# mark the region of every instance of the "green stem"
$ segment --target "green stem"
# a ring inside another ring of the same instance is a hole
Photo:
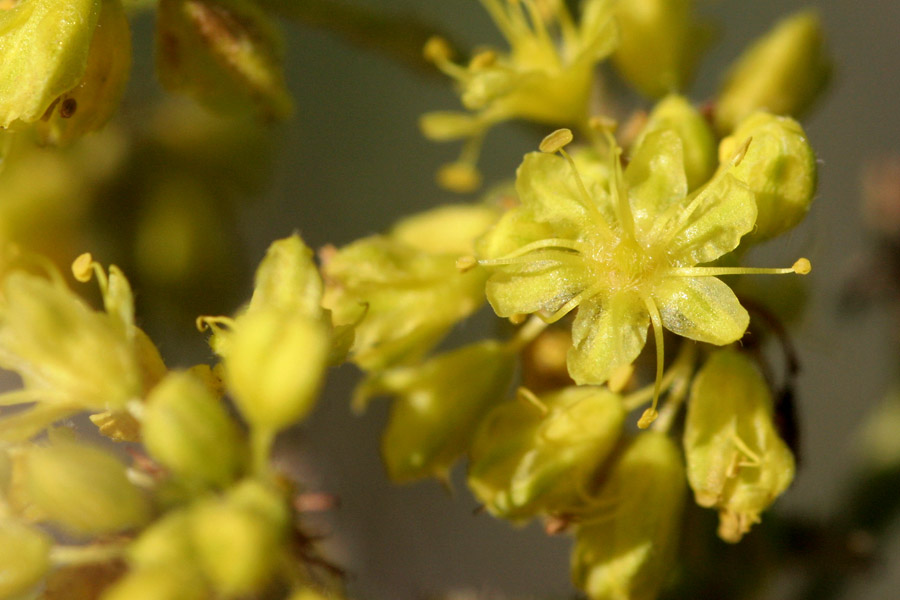
[[[274,430],[266,428],[253,428],[250,436],[252,459],[252,465],[253,473],[258,476],[263,477],[267,475],[269,471],[269,461],[276,434]]]
[[[58,566],[73,566],[107,562],[122,557],[127,547],[123,544],[114,544],[78,546],[55,546],[51,549],[50,556],[52,563]]]

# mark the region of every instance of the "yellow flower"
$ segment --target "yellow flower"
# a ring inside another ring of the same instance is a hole
[[[663,327],[690,339],[720,345],[736,341],[744,334],[750,318],[733,293],[717,276],[729,274],[809,272],[809,262],[802,258],[789,269],[760,269],[695,266],[715,260],[738,247],[741,237],[753,228],[757,213],[754,194],[724,168],[706,185],[688,195],[681,138],[668,129],[648,134],[623,173],[611,134],[611,173],[608,185],[582,176],[562,147],[572,139],[571,132],[562,129],[547,137],[540,147],[546,152],[560,151],[563,157],[537,153],[527,155],[518,171],[516,187],[522,205],[508,212],[479,244],[479,264],[493,271],[486,285],[487,298],[498,315],[508,317],[536,312],[552,323],[578,307],[573,326],[573,345],[568,354],[568,370],[577,384],[602,384],[616,369],[633,363],[645,345],[648,325],[653,324],[657,350],[657,391],[663,363],[662,345]],[[656,416],[655,405],[642,417],[640,426],[647,426]],[[730,162],[738,164],[746,145]]]
[[[443,40],[432,38],[425,47],[425,56],[456,81],[464,108],[474,114],[446,111],[424,114],[419,125],[426,136],[435,140],[468,139],[460,160],[444,167],[438,174],[439,183],[456,191],[471,191],[480,185],[480,177],[475,167],[482,139],[486,131],[496,123],[513,119],[524,119],[552,125],[586,126],[593,67],[613,50],[616,40],[612,6],[614,2],[607,0],[586,0],[579,24],[575,23],[564,2],[557,0],[481,0],[484,6],[511,47],[507,55],[489,49],[476,54],[466,67],[452,62],[450,49]]]

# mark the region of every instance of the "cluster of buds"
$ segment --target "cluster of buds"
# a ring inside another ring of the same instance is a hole
[[[0,421],[0,596],[11,597],[91,579],[95,597],[111,600],[154,598],[234,598],[272,594],[312,600],[340,596],[341,582],[328,570],[300,526],[293,487],[271,467],[271,446],[276,433],[303,419],[311,409],[332,350],[332,322],[320,304],[323,285],[309,249],[295,236],[274,242],[258,270],[253,298],[237,317],[202,318],[215,331],[211,342],[222,359],[216,366],[198,365],[188,370],[168,370],[151,340],[134,323],[134,303],[129,282],[115,265],[105,270],[86,253],[73,262],[72,273],[78,281],[99,280],[104,309],[96,312],[68,288],[62,275],[39,257],[21,254],[4,263],[0,315],[0,362],[21,375],[25,387],[0,395],[2,406],[24,405]],[[111,440],[131,443],[132,464],[125,464],[110,446],[83,440],[70,428],[53,426],[61,419],[86,412],[100,433]],[[242,423],[226,405],[225,395],[232,400]],[[75,543],[68,546],[54,540],[63,537]]]

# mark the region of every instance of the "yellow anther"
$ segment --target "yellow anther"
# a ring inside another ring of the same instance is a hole
[[[799,274],[804,275],[808,274],[811,270],[811,265],[810,261],[806,258],[801,257],[792,265],[792,269],[795,273]]]
[[[427,40],[423,50],[423,57],[430,62],[436,63],[448,61],[452,58],[453,52],[448,42],[443,38],[439,36],[433,36]]]
[[[470,69],[477,70],[487,68],[492,66],[496,63],[498,56],[494,50],[485,50],[473,56],[469,64]]]
[[[437,180],[440,185],[445,188],[460,193],[465,193],[475,191],[481,184],[481,175],[473,165],[461,162],[446,164],[437,172]]]
[[[88,282],[92,279],[94,261],[92,256],[89,252],[85,252],[76,258],[71,267],[73,275],[77,281],[84,282]]]
[[[641,429],[646,429],[656,420],[659,415],[658,411],[652,408],[647,408],[644,412],[636,425]]]
[[[455,264],[457,269],[462,272],[466,272],[475,267],[478,263],[477,259],[473,256],[469,255],[470,256],[463,256],[457,259]]]
[[[634,364],[629,364],[627,365],[622,365],[613,370],[607,383],[610,390],[615,393],[620,393],[628,384],[630,382],[634,372]]]
[[[542,141],[539,146],[540,151],[546,153],[554,153],[559,151],[567,145],[573,140],[573,135],[571,129],[563,128],[555,131],[545,137]]]

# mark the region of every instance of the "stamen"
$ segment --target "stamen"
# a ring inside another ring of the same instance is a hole
[[[459,193],[468,193],[474,191],[480,187],[481,183],[481,175],[475,166],[467,162],[460,161],[451,163],[443,165],[438,171],[436,175],[437,181],[440,186],[451,191]]]
[[[643,300],[650,316],[656,346],[657,362],[656,374],[652,404],[650,408],[646,409],[640,418],[637,425],[640,429],[645,429],[653,423],[659,415],[657,408],[661,388],[664,360],[663,333],[663,328],[659,311],[657,306],[650,296],[644,296]]]
[[[811,265],[809,260],[805,258],[799,258],[790,268],[767,268],[745,267],[698,267],[674,268],[667,272],[668,275],[676,276],[699,277],[729,275],[758,274],[795,274],[807,275],[811,270]]]
[[[469,255],[460,257],[456,260],[455,267],[461,272],[466,272],[478,265],[478,260],[473,256]]]
[[[498,56],[495,50],[485,50],[473,56],[469,63],[469,68],[472,70],[481,70],[492,66],[496,63]]]
[[[549,409],[545,403],[530,390],[524,387],[519,387],[516,391],[516,399],[528,405],[536,408],[540,413],[542,417],[547,415],[549,413]]]
[[[109,283],[107,275],[100,264],[94,260],[92,256],[89,252],[85,252],[77,257],[72,264],[72,272],[74,277],[77,281],[85,283],[91,281],[92,275],[97,278],[98,286],[103,297],[105,305],[108,304],[109,290]]]
[[[613,195],[613,200],[612,204],[617,217],[628,237],[634,237],[634,220],[626,191],[624,187],[624,176],[622,170],[620,156],[622,151],[616,141],[612,128],[603,127],[602,133],[609,147],[610,159],[610,170],[612,177],[611,191]]]
[[[590,298],[597,294],[602,288],[602,286],[598,284],[585,289],[569,300],[564,305],[551,315],[543,320],[550,324],[554,323],[562,318],[581,303],[586,298]]]
[[[551,154],[559,151],[573,141],[573,134],[571,130],[566,128],[556,130],[544,138],[539,145],[539,150],[544,153],[549,153]]]
[[[444,62],[449,62],[452,58],[453,52],[449,44],[443,37],[437,36],[431,36],[426,42],[423,48],[423,56],[428,61],[437,64]]]

